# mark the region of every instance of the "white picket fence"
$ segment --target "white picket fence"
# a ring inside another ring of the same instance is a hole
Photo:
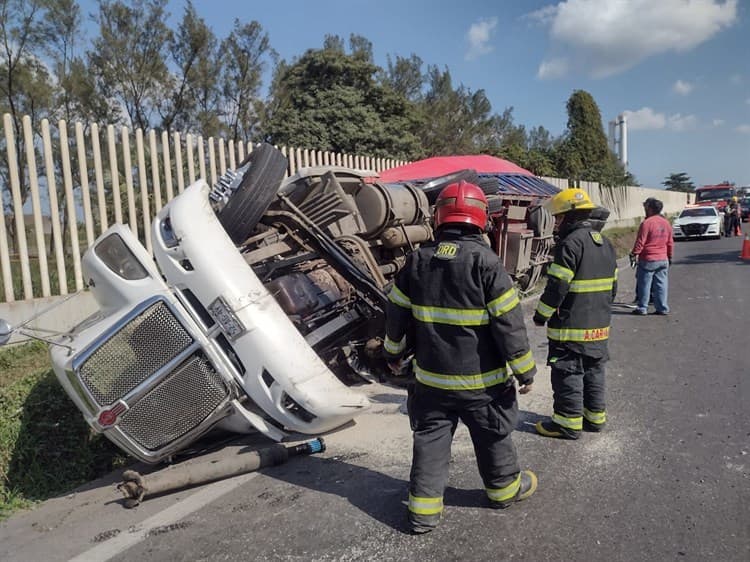
[[[107,125],[104,143],[101,137],[102,129],[95,123],[86,128],[82,122],[73,123],[74,139],[68,139],[68,123],[61,119],[53,132],[47,119],[41,121],[41,131],[33,131],[30,116],[23,117],[21,132],[14,130],[11,114],[5,114],[3,121],[7,155],[9,185],[0,185],[0,195],[11,202],[15,236],[12,253],[5,212],[0,212],[0,302],[14,302],[17,297],[13,284],[13,269],[20,269],[23,299],[52,296],[49,261],[54,261],[57,283],[56,295],[68,295],[68,272],[72,266],[75,291],[84,287],[80,257],[109,226],[111,221],[128,225],[151,253],[150,224],[153,216],[170,200],[199,178],[203,178],[212,186],[227,169],[234,169],[253,149],[252,144],[198,135],[137,130]],[[378,172],[405,163],[397,160],[281,146],[280,150],[288,159],[287,174],[291,175],[303,167],[336,165]],[[67,245],[63,246],[63,230],[58,193],[63,197],[67,223]],[[21,171],[25,176],[30,204],[31,225],[27,219],[28,202],[24,205],[21,186]],[[25,157],[21,162],[15,148],[18,133],[23,141]],[[33,233],[33,246],[27,239],[27,230]],[[49,239],[45,236],[45,224],[51,227]],[[38,275],[32,275],[32,260],[38,271]]]

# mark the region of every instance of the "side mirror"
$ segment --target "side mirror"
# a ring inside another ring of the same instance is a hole
[[[5,345],[9,341],[12,334],[14,330],[10,323],[3,319],[0,319],[0,346]]]

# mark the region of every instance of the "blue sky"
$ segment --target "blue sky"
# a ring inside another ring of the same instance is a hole
[[[220,39],[227,35],[236,16],[244,21],[257,20],[268,34],[273,48],[288,62],[310,48],[320,48],[325,34],[337,34],[347,39],[352,32],[372,41],[376,64],[386,65],[386,55],[418,55],[425,63],[449,68],[455,81],[472,90],[484,89],[496,113],[512,105],[516,122],[530,127],[542,125],[556,135],[563,133],[567,118],[565,103],[575,89],[590,91],[599,106],[604,123],[624,112],[628,118],[628,168],[644,186],[657,187],[670,172],[686,172],[698,186],[727,180],[750,186],[750,0],[451,0],[300,0],[266,1],[193,0],[196,9]],[[182,16],[184,0],[169,0],[170,20],[175,22]],[[95,10],[94,0],[80,2],[85,14]]]

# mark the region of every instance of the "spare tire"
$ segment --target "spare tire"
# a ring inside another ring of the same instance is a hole
[[[256,226],[276,195],[287,170],[287,158],[277,149],[269,144],[263,144],[251,152],[238,168],[238,172],[246,168],[237,188],[231,195],[228,202],[217,214],[219,221],[235,244],[239,245],[250,237]]]

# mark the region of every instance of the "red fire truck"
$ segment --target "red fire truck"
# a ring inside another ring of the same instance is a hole
[[[695,193],[696,196],[695,203],[703,206],[712,205],[716,207],[720,212],[724,212],[728,200],[737,194],[734,183],[723,182],[715,185],[707,185],[702,187],[696,188]]]

